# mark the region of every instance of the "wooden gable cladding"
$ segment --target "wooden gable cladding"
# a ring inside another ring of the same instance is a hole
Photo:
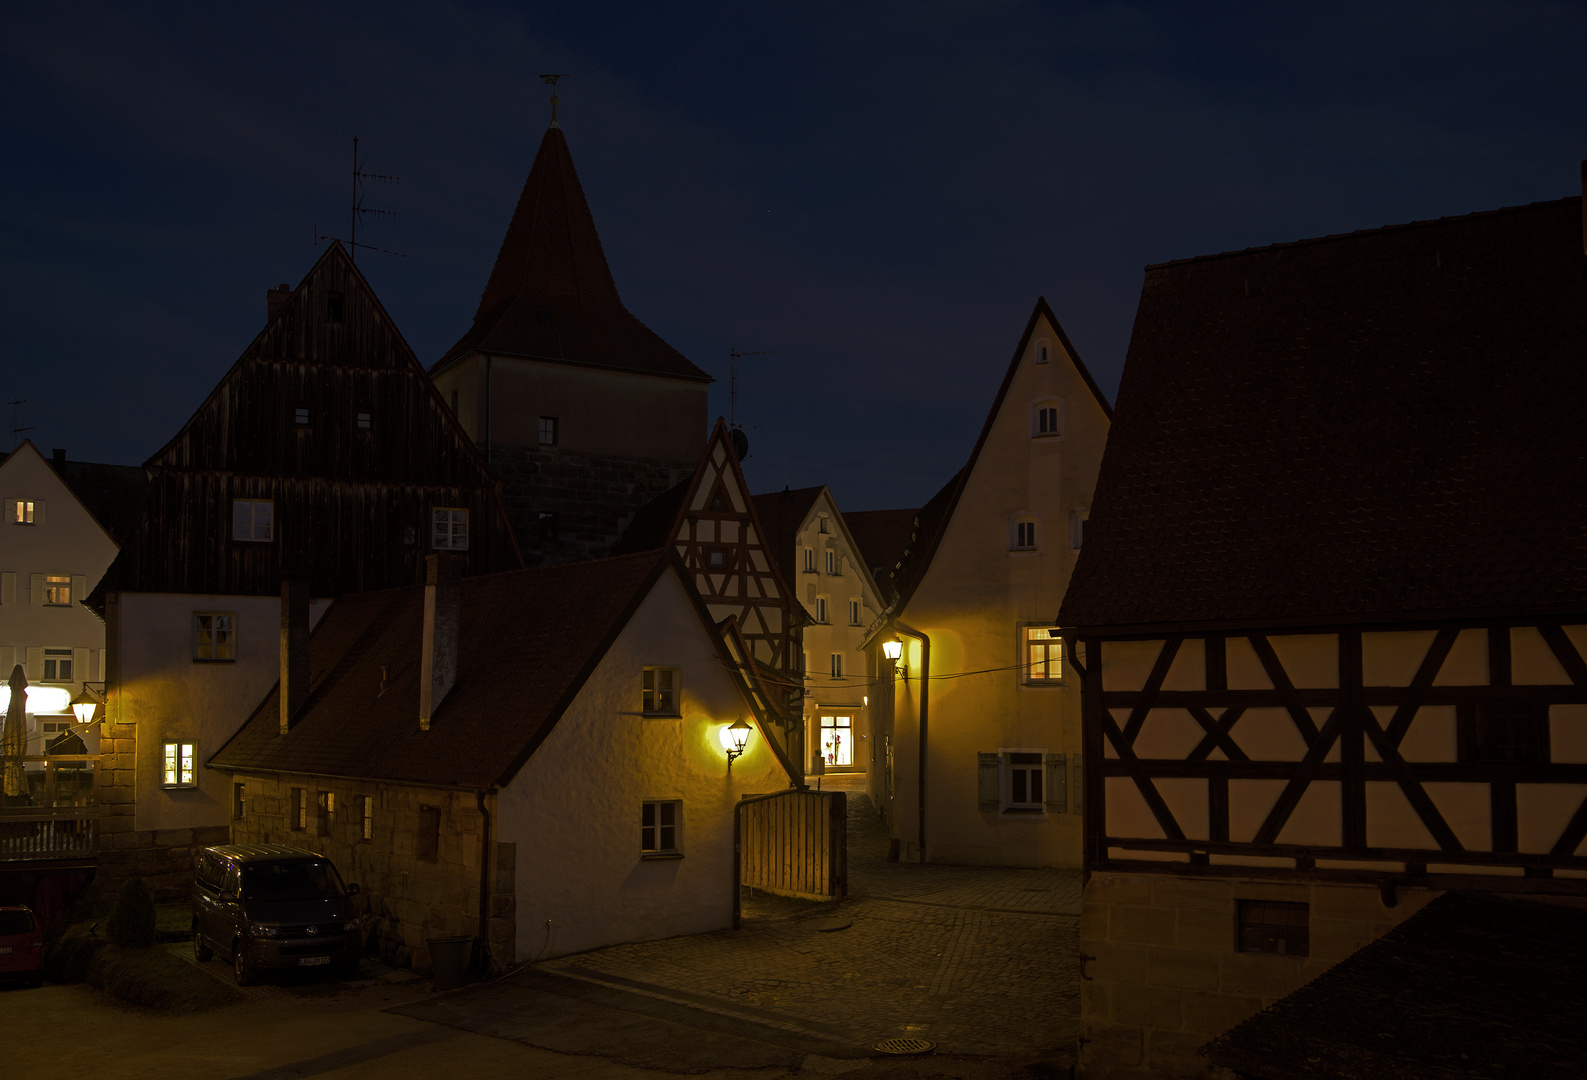
[[[1240,873],[1501,875],[1528,878],[1530,887],[1555,887],[1537,880],[1587,876],[1587,626],[1529,621],[1335,629],[1313,633],[1189,634],[1142,640],[1086,639],[1080,663],[1085,692],[1086,856],[1090,867],[1189,873]]]
[[[726,424],[719,420],[681,505],[673,530],[675,545],[713,619],[733,618],[754,660],[786,673],[796,670],[799,655],[798,632],[791,594],[777,569],[730,440]]]
[[[318,596],[422,582],[434,508],[468,510],[468,570],[477,574],[521,565],[489,468],[445,406],[381,303],[339,244],[327,250],[178,434],[144,465],[151,480],[143,517],[107,576],[103,588],[252,595],[277,594],[283,575],[306,577]],[[233,507],[238,499],[272,501],[270,537],[264,540],[233,539]]]

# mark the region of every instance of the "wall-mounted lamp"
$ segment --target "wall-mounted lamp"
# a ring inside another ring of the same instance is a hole
[[[907,664],[900,663],[903,646],[901,640],[895,638],[883,642],[882,647],[884,656],[895,664],[895,671],[907,681],[909,676]]]
[[[98,706],[104,703],[104,697],[95,691],[85,682],[82,690],[71,700],[70,704],[78,725],[87,725],[92,722]]]
[[[734,724],[720,729],[719,738],[723,749],[727,754],[729,771],[734,760],[745,752],[746,746],[753,729],[744,720],[741,716]]]

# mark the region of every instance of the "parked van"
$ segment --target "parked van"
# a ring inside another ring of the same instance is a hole
[[[260,970],[331,965],[348,975],[357,969],[362,941],[359,916],[353,898],[359,891],[358,884],[345,885],[332,862],[322,855],[284,845],[242,845],[209,846],[197,854],[192,906],[193,945],[197,961],[206,962],[217,952],[231,959],[238,985],[250,985]]]

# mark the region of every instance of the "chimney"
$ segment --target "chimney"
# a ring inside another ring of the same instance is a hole
[[[267,321],[272,320],[291,294],[291,288],[286,282],[274,288],[267,290]]]
[[[454,554],[432,554],[427,557],[422,650],[421,656],[420,729],[428,732],[433,717],[456,681],[458,664],[460,624],[462,557]]]
[[[285,735],[296,720],[308,696],[310,676],[309,637],[309,584],[304,581],[284,581],[281,594],[280,682],[279,694],[280,734]]]
[[[64,475],[64,470],[66,463],[66,450],[63,448],[54,448],[52,451],[52,466],[57,473]]]

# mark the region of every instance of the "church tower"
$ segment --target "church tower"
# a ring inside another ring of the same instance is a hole
[[[554,117],[542,140],[469,330],[429,371],[437,387],[504,484],[503,499],[527,562],[561,562],[604,556],[638,508],[691,474],[705,449],[708,376],[626,310],[618,294],[562,130]]]

